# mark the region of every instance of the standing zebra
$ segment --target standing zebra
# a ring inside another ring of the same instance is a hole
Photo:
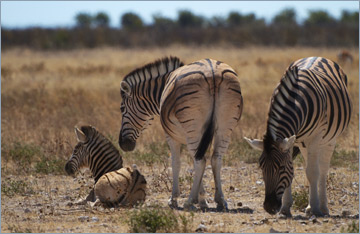
[[[179,194],[180,150],[181,144],[186,144],[189,151],[194,157],[195,176],[189,197],[183,208],[194,209],[193,204],[198,203],[201,208],[208,208],[207,202],[204,197],[204,190],[202,180],[205,167],[205,154],[214,137],[214,149],[211,162],[215,183],[215,199],[218,211],[227,209],[227,204],[222,193],[220,174],[222,156],[227,150],[230,140],[231,132],[240,119],[242,111],[242,97],[237,75],[230,66],[222,62],[209,59],[204,59],[185,66],[175,57],[162,59],[135,70],[126,76],[121,83],[121,100],[122,124],[119,139],[119,145],[125,151],[133,150],[140,134],[149,124],[155,115],[160,115],[161,123],[165,132],[172,156],[173,180],[172,195],[169,201],[170,207],[177,207],[177,198]]]
[[[298,147],[305,160],[307,178],[310,184],[310,202],[305,212],[320,216],[329,214],[326,192],[326,179],[330,164],[330,160],[334,150],[336,138],[342,133],[349,124],[351,113],[351,103],[347,89],[347,77],[339,65],[327,59],[319,57],[311,57],[298,60],[291,64],[286,71],[279,84],[275,89],[271,99],[266,132],[263,140],[252,140],[245,138],[250,145],[263,151],[259,161],[265,183],[265,193],[264,210],[273,215],[281,209],[281,213],[291,217],[290,208],[292,204],[291,189],[291,184],[294,174],[292,162],[292,151],[296,151]],[[283,202],[281,200],[284,193]]]
[[[78,143],[75,147],[72,154],[70,158],[67,162],[65,166],[65,170],[69,176],[70,175],[75,176],[78,171],[84,167],[89,167],[91,171],[94,178],[96,184],[100,177],[108,172],[115,171],[123,167],[123,160],[115,146],[93,127],[91,126],[83,126],[79,129],[75,127],[75,133],[77,137]],[[93,188],[88,196],[87,195],[86,201],[90,201],[95,202],[95,196]]]

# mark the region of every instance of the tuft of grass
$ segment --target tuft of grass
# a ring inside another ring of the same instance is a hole
[[[167,143],[165,142],[153,142],[148,145],[145,145],[143,150],[136,149],[135,151],[129,153],[125,152],[123,156],[127,159],[137,163],[143,163],[150,166],[154,165],[154,164],[163,162],[168,160],[168,156],[170,151]]]
[[[355,171],[358,171],[359,169],[359,154],[357,151],[353,150],[348,151],[343,149],[339,149],[339,147],[337,144],[336,146],[330,162],[331,166],[344,167],[348,167]]]
[[[129,218],[128,223],[130,227],[130,232],[138,233],[142,233],[146,232],[151,233],[160,232],[164,232],[168,233],[173,232],[189,232],[193,221],[194,214],[190,212],[190,218],[186,215],[176,214],[173,209],[167,208],[163,208],[157,205],[153,205],[153,206],[142,208],[131,213]]]
[[[308,193],[306,189],[301,189],[300,191],[296,191],[292,193],[292,197],[294,202],[293,205],[294,208],[299,210],[303,210],[307,207],[308,203]]]
[[[33,231],[31,229],[27,228],[24,229],[15,225],[9,225],[8,228],[9,229],[11,233],[33,233]]]
[[[231,141],[231,142],[228,149],[228,153],[224,156],[223,160],[224,164],[228,166],[232,166],[232,162],[241,161],[245,161],[243,162],[251,164],[254,163],[258,163],[258,160],[260,156],[259,152],[251,148],[245,140],[237,140],[235,139]]]
[[[4,181],[2,181],[1,186],[1,193],[9,197],[14,197],[12,196],[19,195],[24,196],[29,194],[33,194],[34,192],[32,188],[26,182],[22,180],[15,180],[7,179]]]
[[[14,163],[15,162],[18,168],[28,173],[31,169],[31,164],[37,157],[41,157],[43,154],[41,148],[38,146],[33,144],[29,144],[18,142],[16,142],[12,144],[12,145],[9,150],[4,150],[6,154],[2,154],[5,158],[5,160],[11,159]]]
[[[63,160],[55,159],[49,159],[45,157],[42,157],[40,161],[38,161],[35,165],[35,171],[36,173],[47,174],[64,174],[64,169],[65,163]]]
[[[341,233],[359,233],[359,221],[355,222],[356,221],[352,221],[349,225],[348,223],[348,226],[346,230],[344,227],[341,227]]]

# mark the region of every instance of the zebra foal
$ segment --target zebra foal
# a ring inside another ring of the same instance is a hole
[[[204,197],[205,192],[203,187],[202,180],[205,167],[205,153],[214,138],[214,149],[212,155],[211,162],[215,183],[215,200],[217,204],[217,209],[222,210],[227,209],[227,204],[222,193],[220,174],[222,156],[226,151],[230,142],[231,132],[240,120],[243,100],[237,75],[229,65],[212,59],[203,59],[184,66],[176,56],[162,59],[135,70],[127,75],[121,83],[121,101],[122,124],[119,136],[119,145],[125,151],[130,151],[134,149],[137,139],[145,128],[149,125],[156,115],[160,115],[161,124],[165,132],[167,141],[170,147],[172,158],[173,178],[172,195],[169,201],[170,207],[177,207],[177,199],[179,195],[180,149],[181,144],[186,144],[189,151],[194,157],[195,176],[189,197],[183,208],[194,209],[193,204],[199,203],[201,208],[208,208],[207,202]]]
[[[329,211],[327,206],[326,185],[326,180],[332,154],[334,150],[336,139],[347,127],[350,120],[352,106],[347,87],[347,77],[339,65],[325,58],[319,57],[308,57],[296,61],[289,66],[278,85],[275,89],[271,98],[266,131],[263,140],[253,140],[245,138],[248,143],[254,148],[263,151],[259,161],[265,184],[265,194],[264,209],[271,214],[275,214],[281,209],[281,213],[291,217],[290,208],[292,204],[291,189],[291,184],[294,174],[291,154],[299,149],[305,161],[306,175],[310,185],[310,198],[306,212],[319,216],[328,215]]]
[[[95,181],[94,187],[83,202],[89,201],[94,202],[98,199],[104,204],[108,206],[127,205],[132,205],[139,201],[143,201],[145,198],[146,180],[145,179],[136,168],[123,167],[123,161],[121,156],[115,146],[92,126],[83,126],[80,129],[75,127],[75,133],[77,137],[78,143],[74,148],[72,155],[65,165],[65,170],[67,174],[75,177],[79,170],[87,167],[90,169]]]

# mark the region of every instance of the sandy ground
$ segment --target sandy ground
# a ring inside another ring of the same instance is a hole
[[[219,212],[215,210],[216,205],[213,198],[214,194],[214,185],[210,166],[207,166],[204,179],[210,210],[205,212],[196,210],[190,231],[195,232],[202,223],[204,232],[288,232],[339,232],[347,229],[354,220],[358,225],[359,213],[359,173],[346,168],[332,168],[329,173],[328,184],[328,190],[330,217],[319,218],[309,217],[301,210],[292,209],[293,218],[285,219],[277,215],[272,216],[266,213],[262,207],[264,195],[264,186],[261,176],[261,171],[256,164],[247,164],[239,162],[236,167],[222,167],[222,177],[224,194],[229,206],[229,212]],[[113,209],[105,209],[101,207],[92,208],[88,205],[75,205],[76,200],[86,195],[93,183],[86,172],[76,178],[65,176],[33,176],[23,177],[11,175],[2,178],[2,183],[7,180],[24,180],[33,191],[31,194],[22,196],[18,195],[11,197],[2,194],[1,203],[1,232],[101,232],[129,232],[129,227],[126,221],[132,209],[119,208]],[[146,177],[148,184],[147,198],[144,207],[156,204],[167,208],[167,201],[171,193],[171,168],[167,168],[163,165],[154,165],[139,168]],[[191,166],[183,165],[181,173],[181,195],[178,206],[182,207],[190,191],[191,176],[193,172]],[[304,168],[297,166],[295,178],[292,185],[293,191],[298,191],[305,186]],[[179,210],[175,212],[183,213],[188,211]]]

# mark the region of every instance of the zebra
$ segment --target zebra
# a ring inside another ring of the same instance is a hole
[[[115,146],[92,126],[82,126],[80,129],[75,126],[75,133],[77,137],[78,142],[74,149],[70,158],[67,162],[65,166],[65,170],[67,174],[75,177],[78,172],[81,168],[88,167],[91,171],[93,178],[94,176],[95,185],[100,178],[100,177],[108,172],[115,171],[123,167],[123,161],[121,156]],[[94,189],[92,189],[90,193],[84,201],[89,201],[94,202],[95,198]]]
[[[327,174],[329,169],[331,156],[335,147],[336,138],[345,130],[349,123],[351,115],[352,106],[347,87],[347,76],[339,65],[325,58],[319,57],[310,57],[300,59],[292,63],[285,72],[280,82],[272,94],[268,116],[266,132],[262,140],[252,140],[245,137],[246,141],[254,148],[263,151],[259,161],[265,184],[265,200],[263,204],[265,210],[272,215],[279,212],[291,218],[290,208],[293,202],[291,194],[291,183],[294,176],[294,171],[292,161],[292,153],[299,149],[305,161],[306,175],[310,185],[309,202],[306,212],[318,216],[329,215],[329,210],[327,206],[326,183]]]
[[[122,168],[118,170],[109,172],[100,177],[96,184],[94,186],[94,190],[95,196],[99,201],[107,207],[132,206],[145,201],[146,193],[146,185],[147,183],[145,177],[139,172],[134,165],[133,168],[127,167]]]
[[[179,195],[180,150],[181,144],[187,144],[187,149],[194,158],[195,173],[193,183],[188,199],[183,206],[188,210],[196,209],[194,204],[199,203],[200,209],[207,209],[208,205],[204,196],[205,192],[202,181],[206,162],[205,153],[214,138],[214,144],[211,162],[215,183],[215,199],[218,210],[227,210],[227,204],[222,191],[220,173],[222,156],[226,151],[230,142],[231,133],[239,121],[242,113],[243,101],[239,82],[235,71],[228,65],[222,62],[210,59],[204,59],[185,65],[176,57],[166,57],[137,69],[126,75],[121,83],[121,94],[122,100],[121,104],[122,122],[119,137],[119,145],[125,151],[130,151],[135,148],[136,140],[156,116],[160,115],[160,119],[171,152],[173,177],[172,194],[168,203],[171,208],[178,208],[177,199]]]

